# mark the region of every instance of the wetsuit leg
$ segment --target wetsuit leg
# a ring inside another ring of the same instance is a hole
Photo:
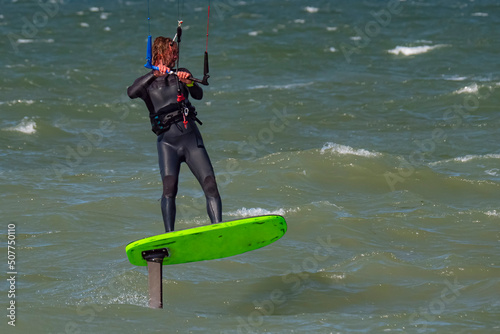
[[[166,232],[174,231],[175,218],[176,214],[176,205],[175,200],[178,189],[178,179],[181,161],[176,148],[167,142],[162,140],[162,134],[158,138],[157,147],[158,151],[159,165],[163,186],[163,192],[161,200],[161,207],[163,220]]]
[[[222,222],[222,207],[221,198],[217,188],[216,180],[214,175],[211,175],[204,178],[202,187],[205,194],[206,200],[207,212],[212,224]]]
[[[191,139],[189,143],[189,148],[186,155],[186,162],[200,184],[204,192],[206,199],[207,212],[212,224],[222,222],[222,206],[220,194],[219,194],[212,165],[210,159],[201,139],[201,135],[197,132],[196,136],[191,136]]]

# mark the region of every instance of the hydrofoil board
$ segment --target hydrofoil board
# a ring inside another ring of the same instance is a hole
[[[146,258],[148,253],[161,251],[165,254],[162,264],[167,265],[217,259],[232,256],[250,251],[269,245],[282,237],[287,229],[286,221],[282,216],[274,215],[253,217],[171,232],[142,239],[129,243],[126,247],[126,252],[130,263],[139,266],[147,266]]]

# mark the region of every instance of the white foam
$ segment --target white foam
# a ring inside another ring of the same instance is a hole
[[[343,155],[352,155],[368,157],[374,157],[380,155],[380,153],[375,153],[362,149],[355,149],[349,146],[348,146],[329,142],[324,144],[320,151],[321,154],[325,154],[326,152],[335,153]]]
[[[337,51],[335,47],[331,47],[327,50],[330,52],[332,52],[332,53]]]
[[[485,214],[488,216],[493,216],[500,217],[500,212],[497,212],[497,210],[489,210],[491,211],[487,211]]]
[[[453,161],[460,162],[467,162],[474,159],[478,158],[480,156],[472,155],[466,155],[468,156],[454,158]]]
[[[412,56],[413,55],[423,54],[435,49],[438,48],[446,46],[448,45],[446,45],[438,44],[440,45],[435,45],[433,46],[427,45],[411,47],[398,46],[394,49],[388,50],[388,54],[389,53],[396,55]]]
[[[266,209],[260,208],[248,208],[248,209],[244,207],[242,208],[237,210],[233,212],[231,212],[225,213],[230,216],[245,217],[249,217],[267,215],[283,215],[287,213],[288,212],[295,212],[298,210],[286,210],[282,208],[274,210],[271,211]]]
[[[500,171],[498,168],[492,168],[494,169],[486,170],[485,173],[491,176],[497,176],[499,175],[499,171]]]
[[[448,76],[444,75],[446,76],[443,76],[444,79],[450,81],[463,81],[467,79],[467,77],[463,76],[456,75]]]
[[[327,31],[335,31],[339,28],[336,27],[326,27]]]
[[[477,159],[500,159],[500,154],[488,154],[484,155],[468,155],[461,157],[454,158],[453,161],[460,162],[466,162]]]
[[[20,38],[19,40],[18,38],[16,42],[19,44],[23,44],[36,43],[34,42],[41,43],[54,43],[54,39],[26,39]]]
[[[11,106],[9,105],[21,104],[30,105],[34,103],[34,100],[24,100],[18,99],[20,100],[14,100],[7,102],[8,105]]]
[[[24,117],[20,124],[16,125],[16,126],[5,129],[5,130],[10,131],[15,131],[27,134],[32,134],[36,132],[36,122],[31,119],[27,118],[29,117]]]
[[[248,88],[253,90],[256,89],[270,89],[281,90],[285,90],[303,87],[308,86],[313,84],[313,82],[308,82],[306,83],[296,83],[280,85],[262,85],[252,86]]]
[[[17,43],[21,44],[25,44],[32,43],[35,41],[32,39],[19,39],[18,38]]]
[[[319,8],[310,6],[308,6],[304,8],[305,11],[309,13],[317,13],[319,10]]]
[[[471,84],[473,85],[467,86],[455,91],[454,94],[465,94],[463,93],[469,94],[473,94],[478,93],[479,89],[479,86],[475,83]]]
[[[474,12],[476,13],[472,13],[471,16],[482,17],[486,17],[490,15],[488,13],[478,12]]]

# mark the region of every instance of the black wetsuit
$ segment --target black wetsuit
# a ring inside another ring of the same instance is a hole
[[[212,223],[222,222],[222,207],[221,200],[218,190],[212,165],[203,143],[202,137],[196,124],[196,116],[195,109],[188,100],[189,95],[198,100],[203,97],[203,90],[195,83],[192,87],[188,87],[183,83],[178,81],[177,75],[169,75],[157,77],[151,72],[139,78],[126,90],[131,99],[140,98],[145,102],[150,114],[152,129],[157,135],[157,145],[160,171],[163,184],[163,193],[161,201],[162,214],[166,232],[174,231],[176,208],[175,199],[178,189],[178,180],[181,162],[185,162],[197,179],[205,194],[208,214]],[[177,101],[178,87],[185,99],[182,104]],[[190,109],[186,118],[179,109],[183,107]],[[189,72],[183,68],[182,71]]]

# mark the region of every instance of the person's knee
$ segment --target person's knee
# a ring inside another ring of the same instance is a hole
[[[163,178],[163,197],[172,198],[176,196],[177,195],[178,187],[178,178],[172,175],[168,175]]]
[[[205,177],[203,184],[203,189],[207,197],[218,197],[220,196],[218,190],[215,178],[213,175],[212,175]]]

